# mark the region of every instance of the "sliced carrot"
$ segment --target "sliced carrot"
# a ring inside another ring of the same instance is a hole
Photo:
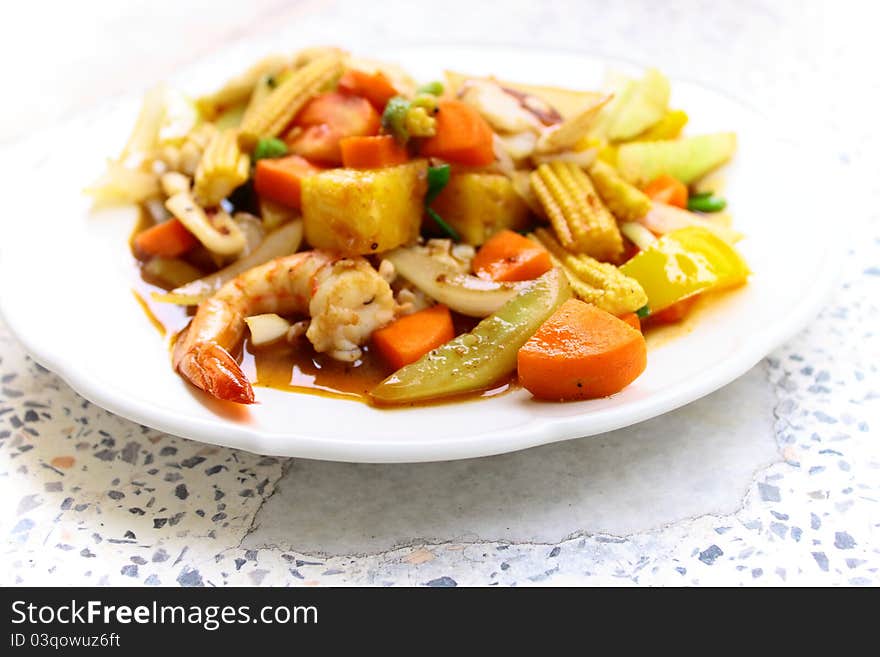
[[[299,208],[301,203],[301,182],[303,178],[321,171],[322,168],[297,155],[293,155],[282,158],[257,160],[254,177],[254,187],[257,193],[262,197],[290,207]]]
[[[539,244],[511,230],[502,230],[489,238],[480,248],[473,260],[473,269],[478,276],[497,281],[523,281],[537,278],[552,268],[552,263],[548,252]]]
[[[620,319],[594,306],[571,298],[559,308],[518,352],[518,373],[521,384],[538,398],[550,400],[572,400],[604,397],[620,391],[638,377],[645,369],[647,360],[645,339],[641,333]]]
[[[170,258],[177,257],[189,251],[198,244],[198,239],[175,217],[143,231],[135,237],[135,249],[138,254],[149,256],[157,256]]]
[[[645,194],[653,200],[686,209],[688,200],[688,190],[686,185],[670,175],[666,174],[662,174],[647,184],[643,190]]]
[[[627,313],[618,317],[620,319],[631,326],[637,330],[641,331],[641,321],[636,313]]]
[[[476,166],[485,166],[492,163],[495,159],[493,147],[493,131],[476,109],[458,100],[441,100],[438,104],[438,111],[436,115],[436,134],[422,142],[421,155],[440,158],[453,163]]]
[[[407,149],[398,143],[396,139],[390,135],[383,135],[379,136],[351,137],[340,140],[343,167],[360,168],[379,168],[398,165],[406,163],[409,159]]]
[[[430,351],[452,339],[455,335],[452,319],[449,309],[443,305],[436,305],[424,310],[402,317],[384,328],[374,331],[372,335],[373,345],[388,363],[396,370],[417,360]]]
[[[656,325],[676,323],[684,319],[691,311],[698,299],[700,295],[693,295],[671,305],[656,313],[649,314],[648,321],[650,325]]]
[[[370,73],[355,69],[350,69],[343,74],[339,81],[338,86],[339,91],[353,95],[364,97],[372,104],[375,109],[381,113],[388,101],[398,93],[387,77],[380,71]]]

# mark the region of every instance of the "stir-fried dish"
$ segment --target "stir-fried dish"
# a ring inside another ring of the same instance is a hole
[[[639,78],[614,77],[603,90],[570,90],[446,72],[444,81],[416,81],[394,65],[360,59],[335,48],[313,48],[292,55],[265,58],[209,95],[193,99],[162,85],[148,92],[128,144],[90,191],[98,203],[140,203],[143,218],[130,244],[144,279],[157,286],[151,301],[185,308],[192,320],[173,338],[171,365],[186,381],[219,399],[248,405],[259,399],[241,357],[257,359],[256,384],[272,383],[271,371],[323,380],[322,388],[346,390],[345,380],[360,381],[362,396],[377,405],[412,404],[519,384],[541,400],[578,400],[608,396],[631,384],[647,367],[645,329],[685,318],[697,300],[745,282],[750,271],[733,245],[741,236],[731,226],[718,169],[733,157],[737,140],[732,132],[683,136],[688,114],[669,105],[670,82],[652,69]]]

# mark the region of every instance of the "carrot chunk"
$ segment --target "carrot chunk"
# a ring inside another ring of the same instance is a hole
[[[135,237],[135,249],[137,253],[146,256],[157,256],[171,258],[179,256],[187,252],[198,244],[197,238],[175,217],[143,231]]]
[[[638,377],[645,369],[647,360],[646,345],[643,335],[625,322],[610,314],[582,301],[570,299],[559,308],[518,352],[518,373],[521,384],[538,398],[550,400],[577,400],[604,397],[620,391]]]
[[[340,144],[343,166],[353,168],[379,168],[404,164],[408,161],[408,153],[405,147],[401,146],[394,137],[387,135],[379,136],[363,136],[349,137],[341,140]]]
[[[424,310],[402,317],[386,327],[374,331],[372,335],[373,345],[388,363],[396,370],[416,361],[431,350],[451,340],[455,335],[452,319],[449,309],[443,305],[436,305]]]
[[[438,104],[438,111],[436,115],[436,134],[422,142],[421,155],[435,157],[459,164],[477,166],[485,166],[494,162],[493,133],[491,128],[475,108],[457,100],[441,100]]]
[[[620,319],[631,326],[637,330],[641,331],[641,321],[636,313],[632,312],[619,316],[619,320]]]
[[[254,187],[257,193],[262,197],[290,207],[300,208],[301,202],[301,183],[303,178],[321,171],[322,168],[297,155],[293,155],[282,158],[270,159],[261,159],[257,161],[254,176]]]
[[[486,241],[479,250],[473,260],[473,269],[478,276],[497,281],[523,281],[537,278],[552,268],[552,263],[548,252],[539,244],[511,230],[504,230],[495,234]]]
[[[338,86],[339,91],[349,94],[366,98],[378,112],[382,112],[388,101],[398,93],[385,74],[380,71],[370,73],[355,69],[350,69],[343,74],[339,81]]]
[[[667,174],[662,174],[647,184],[643,190],[646,195],[654,201],[676,206],[682,208],[687,208],[688,198],[688,190],[686,185],[677,179]]]

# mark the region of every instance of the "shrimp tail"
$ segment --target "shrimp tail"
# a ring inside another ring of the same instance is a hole
[[[223,347],[215,343],[207,342],[194,345],[182,354],[177,364],[177,368],[180,374],[194,385],[218,399],[244,404],[252,404],[255,400],[252,386],[236,361]]]

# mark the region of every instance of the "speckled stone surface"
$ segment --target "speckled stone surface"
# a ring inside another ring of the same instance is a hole
[[[860,191],[841,195],[839,209],[850,221],[849,256],[833,296],[817,320],[740,380],[677,413],[605,436],[463,463],[408,466],[359,466],[262,457],[163,435],[96,408],[28,357],[0,323],[0,584],[289,585],[329,584],[414,585],[653,584],[880,584],[880,334],[877,329],[880,292],[880,171],[875,123],[878,83],[869,66],[878,53],[867,37],[870,18],[812,3],[623,2],[619,3],[461,3],[471,20],[457,21],[460,11],[413,10],[414,3],[302,3],[258,23],[275,41],[306,30],[311,40],[356,43],[380,39],[518,43],[580,49],[651,62],[674,74],[725,88],[760,108],[791,133],[816,141],[816,156],[840,162],[829,187]],[[798,193],[797,183],[780,173],[780,193]]]

